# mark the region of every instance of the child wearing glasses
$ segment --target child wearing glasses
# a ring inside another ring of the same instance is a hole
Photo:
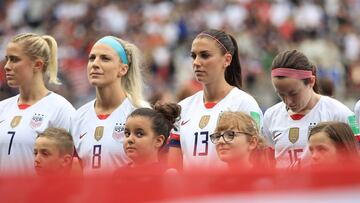
[[[255,167],[266,166],[270,166],[270,160],[266,156],[266,147],[263,139],[260,137],[257,123],[247,114],[243,112],[232,112],[228,111],[221,114],[220,116],[214,133],[210,135],[211,142],[215,144],[218,157],[227,164],[230,169],[239,170],[247,170]]]

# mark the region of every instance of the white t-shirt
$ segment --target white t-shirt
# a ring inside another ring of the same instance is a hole
[[[216,151],[215,146],[210,140],[209,135],[213,133],[216,127],[217,121],[220,113],[226,111],[241,111],[250,114],[259,125],[262,125],[263,114],[256,101],[251,95],[237,88],[233,88],[230,93],[214,106],[211,108],[206,108],[203,101],[204,95],[203,97],[204,92],[200,91],[192,96],[185,99],[178,104],[182,107],[180,120],[176,123],[177,129],[172,132],[172,133],[179,136],[181,148],[183,156],[183,165],[184,171],[194,168],[204,169],[209,168],[221,167],[225,164],[218,158]]]
[[[37,135],[49,127],[57,127],[69,130],[70,124],[70,115],[76,112],[74,108],[64,97],[52,92],[51,93],[32,105],[24,109],[19,109],[17,102],[18,102],[19,95],[12,97],[0,102],[0,175],[19,175],[34,174],[34,146]]]
[[[77,155],[81,160],[84,174],[88,174],[111,173],[120,167],[125,165],[130,161],[123,150],[124,134],[125,121],[127,117],[135,108],[127,97],[106,119],[100,120],[96,114],[94,106],[95,104],[95,100],[89,102],[77,110],[76,114],[72,119],[71,131],[75,144]]]
[[[321,96],[317,104],[314,106],[312,110],[299,120],[293,120],[289,115],[285,103],[281,102],[271,107],[265,112],[262,132],[269,145],[275,150],[276,168],[290,168],[294,165],[304,165],[308,164],[310,154],[307,147],[308,141],[308,136],[311,129],[320,122],[327,121],[338,121],[348,123],[352,128],[354,132],[358,132],[358,127],[354,113],[347,107],[345,105],[334,99],[326,96]]]

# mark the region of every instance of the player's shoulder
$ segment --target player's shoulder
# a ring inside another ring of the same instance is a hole
[[[89,112],[89,109],[90,111],[93,107],[94,108],[95,99],[93,100],[92,100],[86,103],[85,104],[78,108],[74,114],[75,117],[80,117],[85,114]]]
[[[360,112],[360,100],[358,100],[355,104],[354,111],[356,112]]]
[[[334,111],[338,111],[339,109],[343,109],[350,110],[346,105],[339,101],[335,99],[328,96],[321,96],[319,101],[321,106],[324,108],[329,109],[333,109]]]
[[[285,103],[281,102],[277,102],[279,103],[275,104],[267,109],[266,109],[264,114],[264,118],[271,117],[275,116],[275,115],[283,113],[285,111],[286,113],[286,107]]]
[[[203,101],[203,90],[199,91],[192,95],[182,100],[178,103],[182,108],[192,105],[195,103],[199,103],[199,101]]]
[[[64,106],[74,108],[72,104],[66,99],[61,95],[58,94],[54,92],[50,92],[52,93],[48,95],[48,99],[51,100],[51,105],[54,106]]]
[[[260,111],[260,108],[257,101],[256,100],[252,95],[238,88],[233,88],[226,98],[225,98],[229,104],[230,103],[233,107],[233,105],[243,108],[259,108]]]
[[[230,97],[234,98],[238,98],[240,97],[241,99],[248,100],[253,100],[255,101],[254,97],[250,94],[249,93],[244,91],[240,89],[235,87],[235,88],[232,89],[229,95]]]
[[[11,105],[15,103],[17,103],[19,96],[20,95],[16,95],[5,99],[1,101],[0,102],[0,107],[7,107],[5,106]]]

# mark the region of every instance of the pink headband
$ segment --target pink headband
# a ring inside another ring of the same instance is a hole
[[[215,40],[216,41],[225,49],[226,53],[230,53],[229,52],[226,48],[218,39],[211,35],[206,33],[200,33],[200,35],[199,33],[197,37],[202,36],[202,35],[205,36],[209,37]]]
[[[312,71],[308,70],[301,70],[289,68],[277,68],[272,70],[271,75],[273,77],[279,76],[283,76],[295,79],[306,79],[311,77],[312,75]]]

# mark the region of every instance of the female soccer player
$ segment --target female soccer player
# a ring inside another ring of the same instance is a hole
[[[57,127],[69,129],[70,125],[70,116],[75,110],[71,104],[63,97],[55,93],[50,91],[46,88],[44,79],[45,75],[49,76],[49,82],[58,84],[57,73],[57,44],[54,38],[47,35],[41,36],[30,33],[16,35],[7,45],[5,58],[6,62],[5,69],[7,82],[9,86],[19,88],[19,94],[15,96],[0,102],[0,175],[17,175],[34,174],[34,156],[33,149],[36,136],[49,127]]]
[[[359,152],[357,144],[352,130],[349,125],[345,123],[339,122],[329,121],[331,122],[322,122],[315,126],[311,131],[308,139],[309,145],[309,149],[311,153],[311,165],[315,165],[319,166],[339,164],[353,164],[358,163],[359,159]]]
[[[78,109],[72,121],[71,133],[74,139],[77,154],[81,161],[84,174],[105,173],[113,173],[115,169],[127,164],[129,160],[126,156],[123,149],[124,129],[126,117],[136,108],[144,106],[145,102],[142,101],[142,80],[140,70],[139,52],[136,46],[128,42],[112,36],[106,36],[97,41],[92,48],[89,56],[87,68],[88,78],[90,84],[96,87],[96,98]]]
[[[275,150],[276,168],[287,168],[296,165],[308,163],[310,154],[307,149],[307,140],[309,132],[317,123],[324,121],[339,121],[348,123],[356,134],[360,133],[358,127],[354,113],[343,104],[336,100],[327,96],[323,96],[319,94],[319,90],[317,85],[316,68],[308,59],[304,54],[296,50],[285,51],[277,55],[273,61],[271,75],[274,88],[282,101],[269,108],[265,113],[264,117],[263,134],[269,143],[272,149]]]
[[[270,166],[270,160],[267,159],[266,147],[264,139],[260,135],[257,123],[248,115],[243,112],[223,112],[220,116],[214,133],[210,135],[210,139],[216,146],[216,150],[219,158],[227,164],[231,170],[239,171],[245,171],[254,168],[259,168],[263,169]]]
[[[247,93],[241,90],[241,68],[238,53],[238,48],[235,39],[230,35],[222,31],[216,30],[206,30],[197,35],[192,44],[191,53],[193,60],[193,69],[196,79],[203,85],[203,90],[183,100],[179,103],[182,107],[181,118],[171,136],[169,154],[169,165],[179,170],[183,167],[184,170],[195,167],[203,168],[216,167],[223,164],[216,155],[215,145],[210,144],[209,134],[213,134],[219,114],[224,111],[244,111],[251,115],[257,122],[260,126],[262,121],[262,113],[257,103],[253,97]]]

